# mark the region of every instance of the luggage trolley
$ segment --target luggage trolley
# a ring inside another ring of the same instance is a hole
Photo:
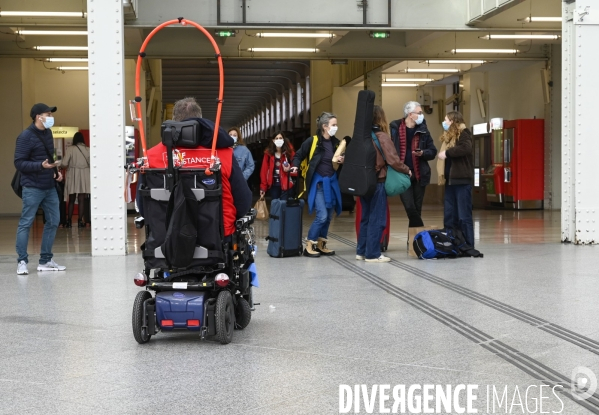
[[[148,342],[152,336],[160,332],[178,329],[199,332],[201,339],[214,335],[223,345],[231,342],[234,328],[243,329],[249,324],[253,308],[252,283],[254,274],[255,238],[253,224],[256,214],[253,209],[235,222],[235,231],[230,237],[224,238],[220,162],[215,154],[223,96],[223,66],[219,49],[211,35],[197,23],[179,18],[159,25],[146,38],[139,53],[136,72],[136,98],[130,103],[133,120],[138,122],[143,153],[136,166],[127,169],[140,171],[144,178],[144,183],[140,189],[144,208],[144,219],[135,223],[138,228],[145,227],[146,241],[142,246],[144,270],[135,276],[134,283],[146,290],[138,292],[133,305],[132,326],[135,339],[140,344]],[[162,143],[167,147],[168,169],[156,169],[148,165],[145,131],[141,115],[140,78],[141,63],[149,40],[162,28],[176,24],[194,26],[207,36],[215,49],[219,67],[220,84],[210,163],[207,169],[190,169],[175,165],[172,152],[176,148],[194,148],[198,146],[202,128],[196,120],[179,122],[167,121],[162,124]],[[174,200],[181,200],[184,194],[185,206],[189,206],[182,231],[174,232],[176,221],[182,221],[182,216],[173,214],[178,210]]]

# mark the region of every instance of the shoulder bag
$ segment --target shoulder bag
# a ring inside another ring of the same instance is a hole
[[[387,173],[385,183],[385,191],[388,196],[394,196],[399,195],[403,193],[409,188],[411,184],[410,177],[403,173],[397,171],[387,164]],[[374,142],[381,154],[386,164],[386,160],[379,141],[373,131],[371,134]]]

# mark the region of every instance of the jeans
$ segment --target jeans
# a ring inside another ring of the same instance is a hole
[[[288,195],[287,191],[283,191],[281,186],[272,186],[270,189],[270,193],[271,199],[276,199],[287,200],[288,198],[287,193]]]
[[[18,226],[16,240],[16,250],[18,257],[17,262],[23,261],[28,262],[27,248],[30,229],[33,224],[38,208],[41,206],[44,212],[46,220],[43,231],[39,263],[44,265],[53,258],[52,248],[60,218],[59,203],[57,192],[55,188],[47,189],[41,189],[30,187],[23,187],[22,200],[22,212]]]
[[[472,185],[468,184],[462,185],[445,185],[444,213],[444,227],[450,227],[461,230],[468,244],[474,247],[474,234],[472,214]]]
[[[320,237],[327,238],[329,226],[335,210],[334,207],[327,208],[325,202],[324,192],[320,183],[317,188],[317,192],[315,197],[314,206],[316,214],[316,217],[309,230],[308,235],[308,240],[315,241]]]
[[[409,221],[409,227],[420,227],[424,226],[421,216],[423,200],[426,186],[421,186],[416,179],[412,178],[410,188],[400,195],[403,204]]]
[[[360,197],[362,213],[357,248],[357,255],[365,256],[368,259],[375,259],[381,256],[380,243],[386,224],[387,196],[384,187],[384,183],[378,183],[374,194],[368,198],[364,197]]]

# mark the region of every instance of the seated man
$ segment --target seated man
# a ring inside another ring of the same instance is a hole
[[[235,231],[235,220],[245,215],[251,207],[251,192],[233,153],[233,139],[220,127],[217,139],[216,155],[221,161],[224,232],[225,236],[232,235]],[[197,120],[203,128],[203,134],[198,148],[173,149],[173,160],[175,167],[202,169],[209,167],[210,163],[214,126],[213,122],[202,118],[201,108],[192,97],[177,101],[173,108],[173,121]],[[160,143],[147,151],[148,164],[150,168],[162,168],[166,169],[168,165],[167,150],[164,144]],[[140,197],[137,201],[140,214],[143,216],[143,208]]]

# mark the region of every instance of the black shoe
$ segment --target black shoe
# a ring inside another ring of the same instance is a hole
[[[67,220],[65,226],[65,228],[71,228],[72,226],[71,220]]]
[[[85,228],[86,226],[85,222],[83,222],[79,221],[78,223],[78,227],[81,228]]]

